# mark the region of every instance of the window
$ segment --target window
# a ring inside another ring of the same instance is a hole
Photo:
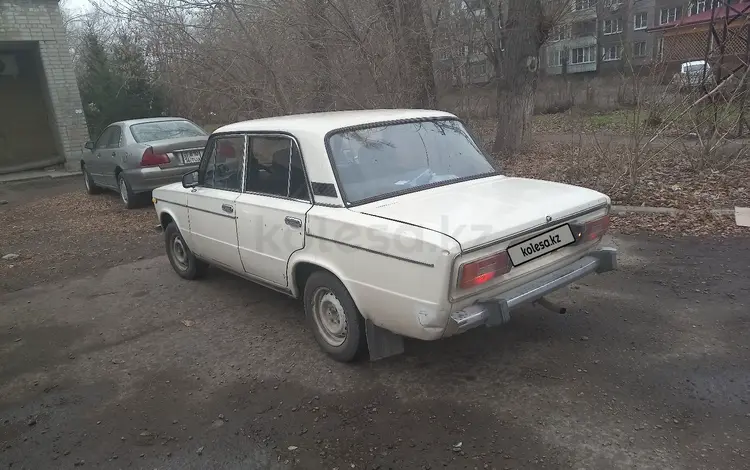
[[[597,32],[597,20],[590,20],[588,21],[580,21],[573,23],[572,28],[572,37],[576,38],[581,37],[592,36],[596,36]]]
[[[571,49],[570,54],[570,60],[571,64],[578,64],[595,62],[596,45],[587,47]]]
[[[660,25],[676,21],[681,17],[682,11],[682,7],[674,7],[672,8],[665,8],[661,9],[660,14]]]
[[[207,135],[207,133],[192,122],[185,120],[167,120],[163,121],[157,121],[134,124],[130,126],[130,130],[136,142],[141,143],[174,138],[187,137],[198,137]]]
[[[228,136],[215,138],[208,144],[206,151],[209,157],[202,160],[199,172],[199,184],[204,187],[239,192],[241,188],[241,176],[244,156],[245,136]]]
[[[564,54],[564,50],[548,50],[548,66],[553,67],[557,67],[562,66],[563,62]]]
[[[106,148],[108,142],[113,131],[113,127],[109,127],[102,132],[94,145],[95,149]]]
[[[594,7],[596,3],[596,0],[575,0],[573,3],[573,7],[574,11],[578,11]]]
[[[634,17],[634,30],[642,30],[648,28],[648,16],[647,12],[637,13]]]
[[[245,191],[308,201],[309,197],[307,183],[300,153],[295,141],[287,136],[251,136],[249,149]]]
[[[355,203],[387,197],[395,193],[416,191],[428,185],[448,184],[453,181],[494,174],[493,168],[461,122],[452,118],[426,121],[381,125],[377,127],[341,131],[332,135],[328,141],[331,157],[342,191],[348,202]]]
[[[563,24],[554,26],[552,31],[550,35],[550,41],[558,41],[572,38],[571,37],[571,24]]]
[[[640,41],[642,42],[637,42],[633,43],[633,56],[636,57],[646,57],[647,55],[647,43],[644,41]]]
[[[690,4],[690,9],[688,15],[694,15],[699,14],[711,9],[713,7],[713,3],[719,3],[717,2],[713,2],[710,0],[693,0]]]
[[[602,50],[602,61],[612,61],[621,59],[622,51],[622,46],[618,45],[603,47]]]
[[[111,127],[112,131],[108,140],[107,148],[119,148],[121,139],[122,131],[119,125]]]
[[[623,31],[623,22],[622,18],[615,18],[617,19],[604,20],[602,26],[603,35],[607,35],[619,33]]]

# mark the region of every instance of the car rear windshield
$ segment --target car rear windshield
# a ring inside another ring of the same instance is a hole
[[[205,131],[190,121],[184,120],[169,120],[165,121],[159,121],[134,124],[129,127],[136,142],[141,143],[184,137],[198,137],[208,135]]]
[[[362,203],[424,188],[496,173],[494,169],[461,122],[454,119],[445,119],[392,124],[376,127],[342,131],[331,135],[328,142],[332,161],[345,197],[350,204]]]

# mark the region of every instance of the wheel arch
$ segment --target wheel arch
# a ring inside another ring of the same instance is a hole
[[[173,222],[177,225],[178,229],[182,232],[182,227],[177,216],[174,213],[169,207],[160,210],[158,213],[159,223],[164,231],[168,227],[169,223]]]
[[[358,301],[357,294],[351,287],[347,279],[342,276],[340,270],[325,260],[312,256],[306,256],[304,254],[292,258],[289,263],[288,271],[289,287],[292,292],[293,297],[301,299],[304,293],[304,287],[307,280],[311,274],[317,271],[324,271],[336,277],[344,286],[354,301],[355,305],[359,306],[360,302]],[[361,315],[366,318],[366,312],[359,311]]]

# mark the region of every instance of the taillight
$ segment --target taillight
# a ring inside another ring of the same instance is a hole
[[[168,164],[170,161],[168,155],[160,153],[154,153],[153,148],[149,146],[144,152],[141,159],[140,166],[155,166],[163,164]]]
[[[576,239],[584,241],[592,241],[601,238],[607,231],[610,224],[610,215],[603,216],[604,217],[591,221],[585,223],[578,228],[578,232],[576,234]]]
[[[459,272],[458,284],[460,289],[465,289],[481,285],[489,281],[510,271],[511,265],[507,252],[504,251],[488,257],[462,265]]]

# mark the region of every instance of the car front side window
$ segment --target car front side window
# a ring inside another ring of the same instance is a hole
[[[107,148],[111,148],[111,149],[120,147],[121,136],[122,132],[120,126],[112,126],[110,135],[107,141]]]
[[[108,144],[113,132],[114,127],[107,127],[101,134],[97,140],[95,144],[94,148],[98,150],[98,149],[107,148]]]
[[[199,172],[199,184],[204,187],[237,192],[241,191],[243,161],[244,157],[245,136],[223,136],[212,139],[207,148]]]

